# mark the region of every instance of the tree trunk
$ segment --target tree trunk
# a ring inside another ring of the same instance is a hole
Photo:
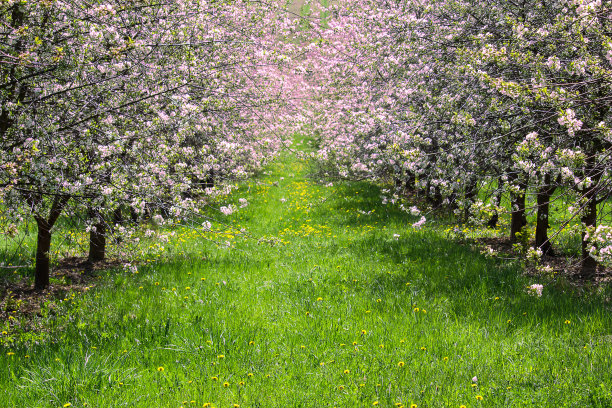
[[[40,218],[36,220],[38,226],[37,243],[35,266],[35,275],[34,290],[41,290],[47,288],[50,283],[50,261],[49,254],[51,243],[51,226],[49,226],[47,220]]]
[[[522,232],[523,228],[527,225],[527,221],[525,212],[526,204],[526,198],[525,185],[521,185],[521,191],[513,196],[512,203],[510,237],[511,242],[517,242],[517,238],[516,234]]]
[[[596,197],[597,185],[594,184],[585,195],[588,200],[581,220],[585,227],[585,229],[582,233],[582,260],[581,264],[580,277],[584,279],[592,280],[595,276],[598,264],[596,260],[590,256],[585,239],[586,233],[586,228],[591,227],[596,227],[597,217],[597,204]]]
[[[106,224],[101,214],[97,213],[95,215],[97,221],[94,227],[90,231],[90,240],[88,260],[91,262],[101,261],[105,259],[106,235]]]
[[[550,198],[556,189],[556,186],[551,186],[551,179],[549,175],[546,175],[544,179],[544,185],[539,190],[537,194],[537,215],[535,239],[535,244],[536,248],[540,248],[543,254],[546,255],[553,256],[554,254],[548,235],[549,223]]]
[[[49,254],[51,243],[51,232],[52,228],[64,209],[70,198],[69,196],[58,196],[55,197],[48,219],[39,216],[35,216],[38,228],[36,256],[34,290],[41,290],[47,288],[50,283],[50,259]]]

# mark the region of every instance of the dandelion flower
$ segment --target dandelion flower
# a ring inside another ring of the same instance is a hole
[[[230,384],[228,382],[224,382],[223,385],[225,388],[229,387]]]
[[[323,300],[322,297],[318,297],[317,300],[318,301],[322,301]]]
[[[222,354],[217,356],[218,359],[222,359],[225,358],[225,355]]]
[[[157,371],[162,372],[164,371],[164,367],[161,367],[161,366],[157,368]]]
[[[375,406],[379,405],[379,401],[374,401],[372,405]]]
[[[343,385],[339,385],[341,386],[338,386],[338,389],[342,391],[342,389],[343,391],[345,387]]]
[[[411,406],[409,407],[413,408],[417,408],[417,404],[411,404]]]
[[[365,330],[361,330],[361,334],[364,335],[368,334],[367,333],[367,330],[363,329]]]
[[[565,320],[564,324],[571,324],[571,321],[569,320]]]
[[[483,399],[484,398],[480,395],[478,395],[475,397],[478,401],[482,401]]]
[[[72,404],[68,402],[69,403],[64,404],[63,407],[63,408],[67,408],[71,406],[72,406]]]
[[[400,361],[399,363],[398,361],[398,366],[401,367],[402,367],[406,364],[402,361]]]
[[[349,374],[350,372],[347,368],[345,371],[344,369],[344,374]]]

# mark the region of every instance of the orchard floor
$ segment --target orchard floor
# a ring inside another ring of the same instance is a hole
[[[373,407],[612,407],[612,318],[609,286],[591,289],[588,296],[579,296],[563,285],[545,285],[541,298],[527,293],[526,286],[538,282],[523,275],[517,266],[498,259],[491,259],[448,239],[434,226],[416,230],[410,226],[417,220],[381,203],[378,189],[367,184],[351,183],[330,186],[308,178],[307,163],[287,154],[262,176],[242,186],[234,198],[247,198],[249,205],[226,219],[231,228],[216,224],[217,234],[199,235],[194,229],[181,229],[163,245],[167,258],[141,266],[137,274],[121,270],[108,271],[91,290],[69,294],[40,318],[40,329],[0,349],[0,406],[5,407]]]

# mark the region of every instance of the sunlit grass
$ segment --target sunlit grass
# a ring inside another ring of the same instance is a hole
[[[612,405],[612,319],[609,287],[586,288],[582,297],[561,281],[545,282],[542,298],[529,294],[525,287],[536,282],[522,275],[518,265],[480,255],[477,251],[449,240],[441,227],[435,224],[418,231],[410,227],[416,219],[380,202],[378,188],[364,183],[341,184],[328,187],[306,177],[308,164],[286,156],[257,179],[243,185],[234,198],[246,198],[251,204],[226,220],[232,228],[216,223],[217,234],[204,236],[190,228],[181,228],[164,246],[163,256],[152,255],[148,263],[142,262],[137,274],[126,270],[108,271],[88,292],[68,295],[42,310],[45,332],[19,338],[18,322],[6,322],[2,336],[15,338],[0,348],[0,399],[2,407],[280,407],[485,407],[511,406],[528,407],[604,407]]]

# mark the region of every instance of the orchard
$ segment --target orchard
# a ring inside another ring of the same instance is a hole
[[[607,0],[293,0],[283,1],[222,0],[0,0],[0,399],[9,406],[74,407],[134,406],[193,407],[323,406],[354,407],[609,406],[612,402],[610,366],[612,235],[612,2]]]

